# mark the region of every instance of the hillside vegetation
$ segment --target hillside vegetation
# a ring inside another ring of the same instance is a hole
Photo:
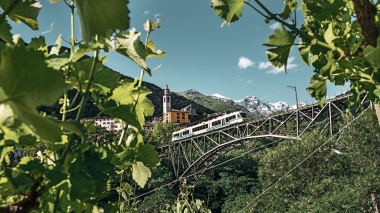
[[[335,138],[315,153],[276,185],[248,206],[245,212],[374,212],[371,195],[375,195],[379,200],[380,191],[379,170],[380,160],[380,129],[378,125],[372,126],[377,123],[374,111],[368,111],[344,131],[339,140]],[[330,136],[320,133],[320,129],[315,129],[300,140],[285,140],[256,152],[252,152],[206,172],[196,184],[193,193],[193,199],[199,199],[204,201],[205,206],[213,212],[237,212],[244,208],[259,195],[283,176],[322,144],[328,140]],[[139,199],[138,209],[142,212],[159,212],[167,207],[162,203],[172,204],[178,192],[178,184],[173,188],[163,188]],[[164,159],[162,168],[153,171],[153,177],[148,183],[148,188],[144,190],[137,190],[136,195],[152,190],[174,180],[169,166]],[[267,140],[253,142],[244,147],[232,150],[215,164],[221,163],[246,153],[250,150],[274,141]],[[341,125],[348,121],[342,121]]]

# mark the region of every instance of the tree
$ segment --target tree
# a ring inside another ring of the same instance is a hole
[[[140,187],[144,187],[151,174],[149,167],[157,166],[160,160],[153,146],[144,143],[141,132],[145,121],[145,117],[153,114],[154,107],[147,97],[151,92],[141,84],[145,73],[151,76],[151,69],[147,67],[146,59],[164,56],[164,52],[156,49],[156,45],[149,38],[150,33],[160,27],[160,23],[149,20],[144,24],[146,38],[144,43],[140,41],[140,33],[129,25],[129,10],[127,6],[128,0],[103,1],[99,0],[79,0],[49,1],[69,8],[71,16],[71,35],[69,52],[60,51],[62,37],[58,37],[57,41],[51,50],[46,44],[44,37],[34,38],[27,45],[19,35],[11,35],[11,27],[8,22],[23,23],[34,30],[38,29],[37,17],[42,5],[36,0],[1,0],[0,37],[4,42],[0,44],[0,212],[84,212],[101,211],[97,205],[97,201],[101,196],[108,182],[116,171],[129,174]],[[103,114],[114,116],[122,121],[123,129],[117,141],[102,141],[89,137],[90,143],[79,143],[86,140],[86,134],[90,132],[96,119]],[[133,61],[141,67],[141,75],[139,80],[120,80],[120,74],[104,66],[106,56],[113,52],[118,53]],[[10,167],[9,153],[16,147],[31,147],[34,154],[23,157],[16,167]],[[57,102],[61,105],[61,119],[36,111],[39,106],[50,106]],[[100,110],[94,118],[84,118],[84,107],[89,102]],[[74,23],[76,12],[81,24],[82,41],[77,44],[74,33]],[[118,206],[110,203],[104,206],[104,211],[109,212],[123,211],[123,205],[120,201]],[[68,112],[76,112],[75,120],[67,120]],[[73,99],[68,99],[68,90],[74,90],[76,94]],[[99,51],[107,52],[104,57],[100,57]],[[78,98],[81,104],[76,105]],[[93,52],[92,56],[85,56]]]
[[[178,126],[172,123],[161,122],[157,122],[154,127],[153,130],[153,140],[158,144],[156,145],[161,145],[168,144],[172,139],[172,135],[174,131],[178,128]]]
[[[214,8],[217,15],[225,20],[222,27],[225,23],[229,24],[238,20],[242,17],[244,6],[248,6],[263,16],[268,24],[271,20],[281,23],[282,27],[275,30],[264,45],[268,47],[267,54],[268,59],[274,66],[286,68],[289,54],[293,46],[298,47],[302,61],[306,64],[314,67],[314,73],[307,91],[322,104],[326,97],[326,82],[332,82],[336,85],[342,85],[346,82],[350,82],[350,88],[353,95],[349,102],[353,110],[360,104],[359,95],[362,91],[368,92],[368,97],[373,101],[379,104],[380,92],[380,75],[378,71],[380,67],[380,39],[378,35],[380,23],[379,15],[380,1],[362,0],[283,0],[285,9],[279,14],[275,14],[268,10],[263,1],[257,0],[252,1],[238,0],[211,0],[210,6]],[[303,12],[304,22],[298,27],[296,10],[297,6]],[[380,123],[380,107],[376,106],[378,117]]]

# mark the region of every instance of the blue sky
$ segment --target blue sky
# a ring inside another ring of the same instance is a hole
[[[130,26],[135,28],[142,33],[142,39],[146,38],[142,25],[148,18],[152,20],[162,19],[161,28],[154,31],[150,37],[156,44],[157,48],[167,52],[164,59],[148,59],[148,65],[152,69],[161,64],[160,68],[153,72],[153,77],[145,76],[144,80],[155,84],[163,88],[167,83],[172,91],[181,92],[190,89],[195,89],[206,95],[217,93],[235,100],[242,99],[246,96],[253,96],[273,102],[284,101],[291,104],[295,103],[294,91],[286,85],[297,86],[298,97],[300,101],[310,103],[314,101],[306,91],[310,78],[313,74],[312,69],[301,62],[297,48],[292,49],[288,63],[288,73],[286,74],[280,69],[270,66],[265,53],[266,49],[263,45],[278,24],[274,22],[266,24],[263,17],[250,8],[246,7],[243,12],[243,17],[229,26],[220,27],[223,20],[218,17],[210,6],[208,0],[196,0],[192,1],[176,0],[130,0],[129,5],[131,22]],[[41,0],[42,8],[39,16],[40,30],[34,31],[21,25],[13,25],[12,33],[19,33],[25,41],[29,42],[32,37],[38,37],[42,33],[50,30],[50,26],[54,23],[53,29],[65,39],[69,41],[70,29],[70,9],[62,2],[50,5],[47,0]],[[113,53],[108,59],[106,65],[123,74],[135,78],[139,77],[140,68],[124,56]],[[282,9],[282,0],[271,0],[263,1],[272,11],[280,13]],[[328,94],[332,96],[346,90],[347,87],[328,86]],[[48,44],[53,44],[57,37],[54,33],[43,33]],[[80,33],[79,22],[76,24],[76,35],[80,41]],[[63,42],[63,46],[69,46]]]

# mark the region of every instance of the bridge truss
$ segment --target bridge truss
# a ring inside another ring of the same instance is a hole
[[[157,148],[161,158],[168,158],[171,165],[177,178],[190,176],[194,179],[198,179],[208,167],[212,165],[217,159],[234,148],[238,147],[250,142],[258,141],[268,139],[298,139],[308,130],[317,126],[322,128],[322,132],[328,131],[331,135],[339,129],[333,124],[341,118],[344,113],[347,106],[344,102],[349,98],[349,94],[327,100],[322,107],[318,104],[313,104],[291,111],[261,119],[233,125],[223,128],[179,140]],[[363,93],[361,97],[362,108],[372,106],[371,102],[367,100],[367,95]]]

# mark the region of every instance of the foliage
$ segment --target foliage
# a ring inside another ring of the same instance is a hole
[[[83,43],[75,43],[74,26],[74,17],[71,24],[70,52],[61,52],[60,36],[53,48],[48,48],[43,37],[33,38],[27,46],[19,35],[11,35],[9,21],[23,23],[33,29],[38,29],[37,16],[41,7],[37,0],[10,1],[2,0],[0,6],[3,12],[0,18],[0,36],[6,43],[0,43],[0,161],[1,165],[0,176],[0,212],[96,212],[109,212],[124,211],[124,205],[119,198],[118,206],[107,203],[102,210],[97,205],[97,200],[103,196],[103,192],[116,171],[128,174],[139,187],[144,187],[151,174],[149,167],[155,167],[160,161],[153,145],[144,144],[141,132],[146,116],[153,116],[153,105],[146,96],[151,92],[141,84],[145,73],[151,74],[146,64],[146,58],[164,57],[164,52],[155,48],[155,44],[149,38],[150,33],[160,25],[149,20],[144,26],[147,32],[145,44],[140,42],[140,34],[133,28],[129,30],[129,10],[127,6],[128,0],[115,0],[111,2],[82,0],[68,0],[60,2],[63,6],[69,6],[72,18],[76,10],[81,23]],[[138,64],[142,68],[140,80],[119,80],[120,75],[104,66],[105,58],[98,57],[100,51],[120,53]],[[96,138],[89,134],[93,129],[95,119],[104,113],[122,120],[123,129],[118,138],[111,134],[106,134]],[[9,155],[15,147],[23,147],[31,153],[21,159],[17,166],[9,168]],[[35,110],[42,105],[47,106],[57,103],[61,104],[60,119]],[[85,106],[89,103],[96,106],[100,112],[94,117],[83,119]],[[118,189],[119,195],[128,190],[129,183],[121,182]],[[76,94],[72,99],[68,98],[68,89],[74,90]],[[66,115],[71,112],[76,114],[75,119],[69,120]],[[94,56],[81,58],[92,51]],[[59,1],[51,0],[53,4]]]
[[[180,213],[185,212],[204,213],[211,213],[211,211],[205,207],[202,201],[198,199],[193,200],[195,199],[191,196],[193,195],[194,186],[189,186],[188,187],[187,182],[185,178],[181,183],[180,192],[178,195],[177,199],[173,205],[168,205],[166,209],[160,212],[165,213]]]
[[[252,2],[243,0],[211,0],[210,6],[214,8],[217,15],[225,20],[224,22],[229,24],[241,18],[245,4],[253,9],[265,18],[266,23],[273,21],[281,23],[281,28],[275,30],[264,45],[270,47],[267,51],[268,60],[276,67],[282,67],[286,70],[289,53],[293,46],[298,46],[301,58],[305,64],[314,67],[314,73],[307,91],[323,105],[326,95],[326,82],[332,82],[336,85],[343,85],[346,81],[350,83],[351,92],[355,95],[349,100],[350,105],[359,105],[359,92],[367,91],[369,98],[373,101],[380,102],[380,78],[378,70],[380,66],[379,59],[379,45],[380,39],[379,34],[380,18],[379,13],[380,1],[360,0],[334,0],[324,1],[284,0],[284,10],[278,14],[273,13],[264,5],[264,1],[256,0]],[[300,27],[297,23],[297,14],[296,9],[298,5],[303,14],[304,20]]]
[[[157,145],[161,145],[168,144],[172,139],[172,133],[177,130],[178,126],[172,123],[158,122],[156,123],[155,123],[152,134],[151,142],[153,142],[157,147]]]
[[[311,212],[374,212],[371,200],[371,193],[380,195],[380,185],[378,180],[380,160],[379,151],[379,127],[376,122],[376,118],[373,112],[369,112],[349,127],[341,136],[339,140],[334,140],[322,148],[269,191],[245,210],[249,212],[260,212],[264,211],[277,212],[298,212],[302,211]],[[308,155],[322,143],[329,138],[320,134],[317,130],[306,136],[301,140],[289,140],[282,142],[275,148],[266,150],[257,155],[259,163],[259,179],[262,190],[266,189]],[[252,201],[261,191],[244,199],[246,203]],[[376,126],[368,125],[375,122]]]

